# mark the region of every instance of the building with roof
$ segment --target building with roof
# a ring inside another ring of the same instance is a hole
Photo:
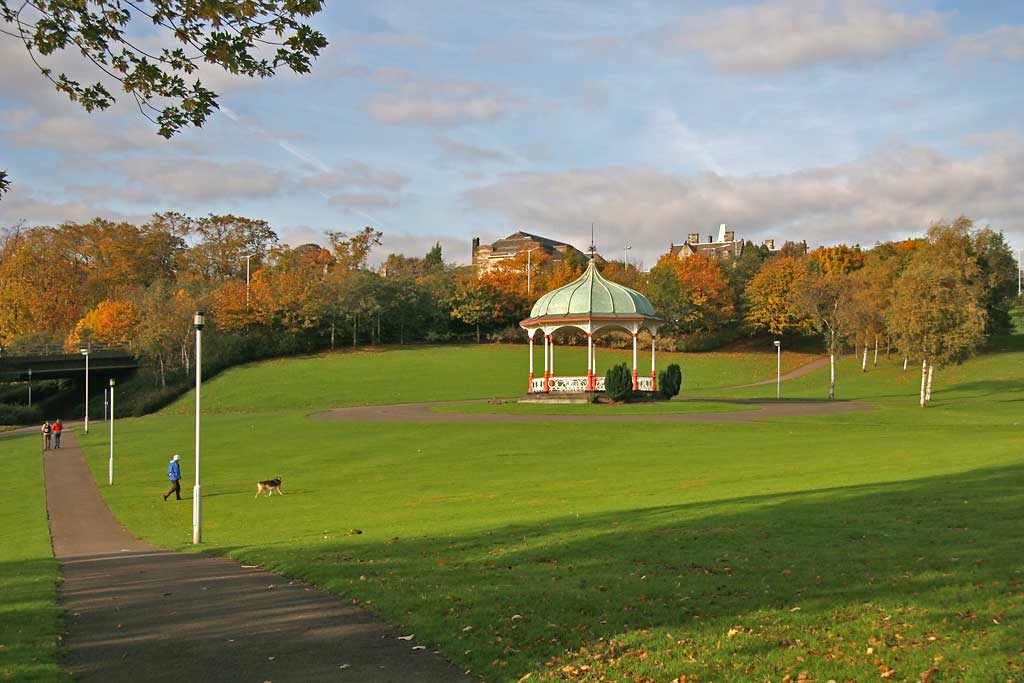
[[[686,242],[679,244],[674,243],[670,244],[669,254],[677,258],[684,259],[699,253],[714,259],[733,258],[739,258],[742,254],[745,242],[741,239],[736,239],[734,231],[727,229],[725,224],[720,224],[717,237],[709,234],[706,242],[700,242],[700,233],[689,233]],[[764,240],[764,245],[770,251],[776,251],[774,239]]]
[[[657,316],[649,300],[639,292],[604,278],[598,270],[596,260],[592,258],[583,274],[573,282],[548,292],[537,300],[531,310],[530,317],[520,322],[520,326],[528,333],[530,346],[529,394],[586,393],[604,390],[604,377],[596,377],[596,350],[593,335],[604,329],[621,329],[632,335],[633,349],[633,391],[654,392],[656,388],[655,344],[658,327],[665,321]],[[555,333],[565,328],[578,330],[587,334],[587,376],[559,376],[555,374],[554,357]],[[638,335],[643,328],[651,333],[651,363],[650,376],[640,377],[638,367]],[[544,365],[542,377],[534,377],[533,343],[539,331],[544,345]]]
[[[518,254],[539,250],[544,252],[554,261],[560,261],[571,255],[577,256],[581,261],[587,258],[586,254],[570,244],[522,231],[518,231],[489,245],[482,245],[478,237],[472,239],[472,264],[479,274],[485,273],[491,269],[496,262],[512,258]]]

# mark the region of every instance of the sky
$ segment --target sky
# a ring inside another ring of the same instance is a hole
[[[203,126],[165,141],[123,96],[111,110],[89,114],[43,81],[20,44],[0,34],[0,163],[14,183],[0,203],[0,224],[55,224],[101,217],[142,223],[152,212],[229,213],[267,220],[287,244],[325,243],[325,231],[355,232],[368,224],[384,232],[383,254],[421,255],[439,241],[447,261],[467,263],[473,236],[487,243],[521,229],[587,248],[592,226],[600,253],[648,265],[689,234],[714,235],[723,222],[742,239],[862,244],[921,235],[931,223],[964,215],[1003,231],[1014,249],[1024,246],[1024,4],[1016,0],[976,2],[853,0],[768,0],[762,3],[533,0],[503,3],[379,0],[373,3],[330,3],[312,22],[331,42],[309,74],[252,80],[205,68],[202,83],[219,93],[220,110]],[[56,71],[92,75],[72,54],[46,61]]]

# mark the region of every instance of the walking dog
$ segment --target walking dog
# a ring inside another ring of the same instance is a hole
[[[255,497],[258,497],[265,492],[267,496],[272,496],[275,489],[281,495],[283,495],[282,486],[282,480],[279,475],[275,478],[258,482],[257,487],[257,493]]]

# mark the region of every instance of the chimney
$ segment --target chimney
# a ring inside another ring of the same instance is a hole
[[[713,243],[713,235],[708,235],[708,243]]]
[[[472,255],[476,256],[475,255],[479,248],[480,242],[480,238],[475,236],[472,240]]]
[[[688,236],[688,243],[693,244],[697,244],[699,241],[699,234],[695,233],[689,233]]]
[[[719,229],[718,238],[717,242],[724,242],[726,238],[725,239],[726,231],[726,224],[722,223],[724,224],[720,224]]]
[[[735,241],[735,232],[733,231],[726,231],[724,241],[727,242],[731,242]]]

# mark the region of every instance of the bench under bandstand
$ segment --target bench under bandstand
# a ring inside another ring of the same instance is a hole
[[[633,391],[654,392],[656,388],[656,369],[655,346],[658,327],[666,321],[656,316],[649,300],[639,292],[611,281],[601,275],[592,257],[585,272],[575,281],[544,294],[532,307],[530,317],[520,322],[520,326],[528,333],[530,347],[529,394],[571,394],[604,392],[605,377],[596,375],[594,335],[601,330],[618,328],[631,334],[633,350],[632,375]],[[587,334],[587,376],[556,376],[554,364],[554,333],[564,328],[574,328]],[[637,363],[639,331],[646,328],[651,334],[651,367],[649,376],[640,376]],[[534,377],[534,343],[537,332],[542,334],[544,346],[544,361],[543,376]]]

